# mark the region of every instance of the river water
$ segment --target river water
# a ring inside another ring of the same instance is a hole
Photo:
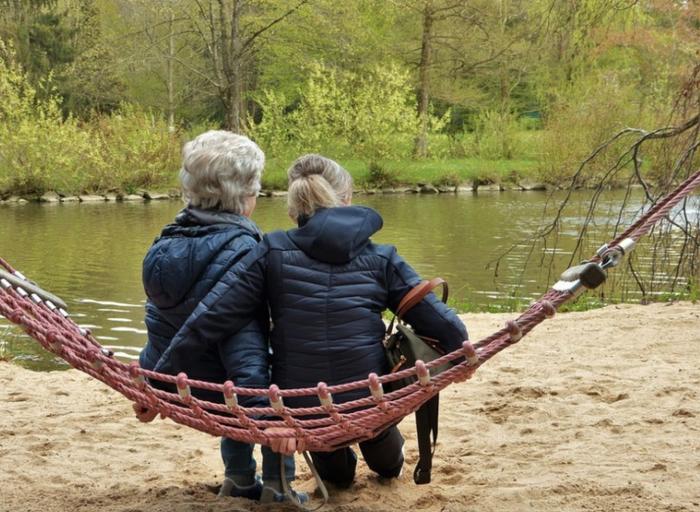
[[[533,254],[529,244],[519,243],[552,217],[563,195],[551,196],[544,192],[491,192],[459,195],[377,195],[357,196],[354,202],[376,208],[384,217],[384,227],[374,238],[374,242],[395,244],[400,254],[425,278],[440,276],[447,280],[457,307],[496,307],[513,303],[514,298],[522,305],[538,296],[554,278],[537,263],[542,255],[549,256],[554,250],[557,272],[563,270],[568,262],[575,239],[584,220],[590,193],[579,192],[566,214],[556,250],[539,247]],[[163,226],[172,220],[183,204],[176,201],[141,203],[109,203],[0,205],[0,256],[33,280],[64,299],[77,322],[91,329],[99,341],[126,359],[136,358],[145,341],[143,318],[144,296],[140,276],[142,257]],[[0,355],[10,356],[27,366],[39,369],[62,368],[61,362],[45,352],[34,342],[0,318]],[[253,218],[264,231],[291,228],[284,198],[260,198]],[[600,219],[616,219],[623,196],[623,191],[611,191],[604,196],[597,209]],[[639,212],[641,196],[632,198],[622,216],[629,221]],[[595,227],[601,244],[610,238],[611,228],[604,221]],[[514,245],[513,250],[503,259],[496,279],[491,262]]]

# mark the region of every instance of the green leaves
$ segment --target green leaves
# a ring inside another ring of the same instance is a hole
[[[386,158],[404,156],[408,154],[411,138],[415,136],[417,128],[417,119],[415,111],[415,99],[408,72],[394,64],[384,67],[376,67],[365,74],[339,70],[320,64],[310,66],[307,80],[299,92],[300,100],[296,106],[288,105],[284,96],[268,90],[256,98],[262,109],[262,121],[251,126],[250,133],[261,145],[274,154],[291,151],[322,152],[332,146],[336,151],[340,148],[346,154],[359,154],[371,161]]]
[[[71,194],[115,188],[120,189],[174,184],[179,164],[180,141],[178,135],[169,133],[162,116],[146,112],[136,107],[123,105],[114,115],[95,115],[89,123],[82,123],[72,116],[64,118],[60,106],[60,99],[55,93],[50,77],[41,84],[46,94],[38,95],[27,74],[14,59],[14,51],[0,40],[0,151],[0,193],[7,192],[25,195],[39,195],[48,190]]]

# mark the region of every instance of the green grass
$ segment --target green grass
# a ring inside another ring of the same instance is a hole
[[[476,158],[457,159],[395,160],[384,161],[377,164],[381,171],[394,182],[383,185],[409,186],[421,183],[441,184],[446,183],[453,184],[470,182],[477,180],[484,182],[511,182],[521,178],[534,177],[539,163],[535,160],[524,159],[512,160],[487,160]],[[262,179],[264,189],[286,190],[287,186],[286,171],[293,159],[273,159],[268,161]],[[352,174],[357,188],[368,188],[381,187],[382,183],[371,179],[369,165],[367,161],[340,158],[339,162]]]

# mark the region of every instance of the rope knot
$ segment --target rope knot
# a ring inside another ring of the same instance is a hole
[[[539,302],[541,309],[547,318],[551,318],[555,316],[556,312],[556,309],[552,303],[548,300],[543,300]]]
[[[510,336],[511,343],[516,343],[521,340],[523,335],[521,329],[518,323],[514,320],[510,320],[506,322],[506,329]]]

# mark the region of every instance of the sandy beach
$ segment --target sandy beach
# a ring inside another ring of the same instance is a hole
[[[700,305],[679,303],[642,306],[622,305],[581,313],[561,314],[538,327],[531,335],[484,366],[471,381],[451,386],[442,395],[440,435],[431,485],[414,486],[411,475],[417,456],[412,416],[401,424],[407,439],[407,469],[399,480],[388,483],[375,479],[362,463],[353,489],[333,492],[325,511],[411,510],[431,512],[470,511],[700,511]],[[223,478],[217,439],[163,420],[141,425],[132,415],[129,402],[112,390],[76,371],[38,373],[0,362],[0,511],[141,511],[158,512],[267,510],[248,500],[216,497],[211,490]],[[486,335],[515,315],[473,314],[463,316],[474,341]],[[311,475],[299,456],[297,489],[314,491]]]

